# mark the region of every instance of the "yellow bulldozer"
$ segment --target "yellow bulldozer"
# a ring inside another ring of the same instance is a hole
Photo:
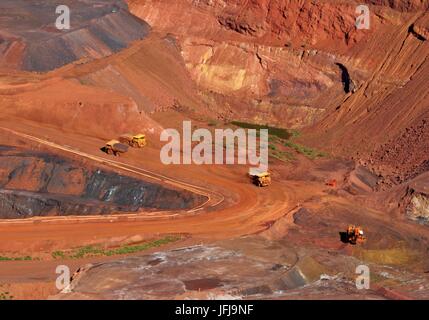
[[[268,187],[270,184],[271,186],[271,176],[269,172],[258,172],[260,173],[254,172],[255,173],[250,172],[249,175],[251,179],[252,183],[259,187]]]
[[[119,139],[120,142],[128,145],[134,148],[142,148],[147,145],[146,136],[143,134],[139,134],[135,135],[129,134],[123,134]]]
[[[365,242],[366,238],[364,235],[363,229],[361,227],[357,227],[353,225],[349,225],[346,232],[346,238],[347,242],[354,245]]]

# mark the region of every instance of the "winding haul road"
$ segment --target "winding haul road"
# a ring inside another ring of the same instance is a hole
[[[217,192],[195,185],[191,184],[140,168],[136,166],[112,160],[107,159],[76,150],[70,147],[61,145],[7,128],[0,127],[0,129],[22,138],[28,141],[32,141],[46,146],[55,149],[67,152],[108,166],[113,168],[132,173],[145,178],[153,180],[157,182],[169,185],[189,191],[207,198],[207,201],[200,205],[187,211],[186,213],[194,213],[210,207],[215,207],[221,204],[225,199],[223,195]],[[78,217],[74,216],[40,217],[36,217],[22,220],[10,219],[1,220],[0,223],[33,223],[32,220],[45,221],[65,220],[70,221],[77,221],[92,220],[103,221],[101,220],[111,221],[118,218],[131,217],[143,219],[166,218],[180,215],[178,213],[169,213],[165,211],[157,211],[159,212],[128,214],[114,215],[94,216]],[[186,214],[181,212],[181,215]]]
[[[20,252],[25,248],[32,252],[41,252],[52,251],[53,248],[62,249],[84,245],[93,241],[102,241],[114,238],[138,235],[171,234],[188,234],[199,239],[216,240],[257,233],[265,229],[275,221],[283,217],[297,205],[297,193],[295,183],[275,180],[270,188],[258,188],[250,184],[245,174],[245,168],[226,166],[188,166],[177,168],[164,168],[159,165],[159,153],[154,149],[142,154],[132,150],[129,156],[118,161],[91,154],[91,150],[97,150],[101,141],[95,139],[87,140],[61,132],[47,132],[54,129],[35,127],[19,127],[8,128],[8,123],[1,122],[0,130],[27,143],[41,145],[59,153],[66,153],[95,162],[108,167],[160,183],[183,189],[207,197],[205,203],[187,211],[164,211],[98,216],[37,217],[19,220],[0,220],[0,252]],[[62,141],[68,141],[67,147],[51,141],[41,136],[55,137]],[[178,179],[168,177],[153,171],[166,170],[166,174],[171,176],[177,172]],[[138,168],[139,163],[146,163],[147,169]],[[199,181],[206,182],[207,187],[198,186]],[[182,181],[190,177],[193,183]]]

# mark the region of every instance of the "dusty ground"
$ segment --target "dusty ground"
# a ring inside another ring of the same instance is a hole
[[[426,298],[427,244],[427,227],[417,225],[402,215],[396,215],[393,223],[392,212],[373,209],[372,193],[366,194],[358,184],[366,186],[364,177],[351,179],[354,163],[328,159],[312,161],[300,156],[292,165],[273,161],[272,168],[274,183],[270,188],[260,189],[248,183],[245,166],[196,166],[166,167],[159,163],[157,146],[150,146],[143,150],[133,150],[118,161],[122,164],[144,169],[146,176],[139,176],[138,171],[130,172],[111,165],[111,158],[99,151],[102,140],[62,132],[52,128],[41,127],[31,122],[10,125],[11,121],[2,120],[0,124],[3,131],[0,143],[47,151],[132,176],[151,180],[146,173],[171,177],[175,180],[211,191],[216,200],[196,211],[144,212],[114,216],[32,218],[31,220],[0,221],[0,251],[2,256],[12,257],[31,256],[33,261],[3,261],[0,276],[5,290],[17,298],[46,298],[57,293],[54,284],[56,265],[65,264],[75,270],[80,266],[114,260],[115,256],[67,260],[53,260],[51,252],[92,245],[117,246],[134,241],[138,243],[167,234],[182,234],[186,239],[173,244],[173,248],[202,244],[204,248],[218,247],[221,262],[215,278],[210,260],[205,269],[187,274],[196,267],[186,264],[182,273],[187,280],[216,278],[216,285],[207,289],[201,298],[225,294],[245,298],[294,298],[320,298],[324,287],[330,288],[329,297],[385,298],[385,291],[378,288],[365,293],[353,290],[354,268],[360,264],[370,264],[379,275],[402,274],[390,282],[381,276],[375,281],[382,289],[385,283],[394,290],[393,297]],[[103,292],[90,284],[98,278],[90,275],[82,290],[78,285],[75,297],[82,297],[113,298],[160,298],[166,295],[161,286],[158,293],[146,297],[144,286],[134,293],[125,283],[121,290],[126,295],[112,296],[115,292],[107,283]],[[235,258],[224,258],[224,254],[242,256],[244,265],[251,263],[245,259],[268,261],[265,267],[258,267],[262,289],[249,288],[248,277],[238,265]],[[369,240],[361,247],[354,247],[341,243],[339,233],[349,224],[364,225]],[[295,271],[296,261],[281,260],[288,256],[317,262],[316,267],[303,266],[304,280],[287,280]],[[170,297],[194,296],[196,289],[177,290],[165,279]],[[268,270],[277,263],[269,248],[275,248],[283,269],[278,275]],[[181,259],[189,260],[179,252],[172,253],[173,270],[182,270],[173,266]],[[405,280],[415,276],[419,286],[417,291],[406,285]],[[327,187],[325,181],[335,177],[340,185],[336,188]],[[37,144],[21,134],[50,139]],[[120,276],[106,264],[110,280]],[[223,277],[234,270],[237,284]],[[56,149],[57,143],[66,140],[68,149]],[[156,250],[168,254],[168,247]],[[22,136],[3,130],[8,128]],[[307,284],[313,288],[300,288]],[[287,284],[276,283],[280,279]],[[132,284],[133,278],[126,276]],[[325,282],[324,273],[329,276]],[[78,155],[69,150],[79,151]],[[134,255],[141,257],[143,252]]]
[[[0,228],[0,299],[146,298],[335,299],[429,299],[428,259],[429,187],[427,166],[428,28],[427,4],[416,1],[364,1],[374,4],[373,29],[360,33],[354,29],[354,1],[234,1],[223,7],[223,1],[169,1],[129,0],[130,13],[124,1],[69,1],[80,17],[70,32],[60,33],[52,27],[54,2],[46,0],[42,11],[20,2],[5,1],[2,8],[17,6],[0,20]],[[271,157],[272,186],[260,189],[249,182],[247,166],[161,165],[159,134],[163,128],[180,128],[184,119],[191,119],[195,128],[221,128],[234,119],[303,130],[296,141],[326,151],[322,158],[311,160],[289,148],[294,158],[282,162]],[[146,133],[150,144],[142,150],[133,149],[118,159],[101,152],[104,142],[128,131]],[[363,226],[368,240],[358,247],[343,243],[339,235],[350,223]],[[86,265],[74,278],[70,288],[62,293],[55,287],[57,265],[68,265],[73,272]],[[358,265],[367,265],[371,271],[371,290],[356,290],[356,269]],[[151,199],[140,199],[138,190],[155,190]],[[110,179],[91,180],[98,171]],[[65,58],[63,47],[74,49]],[[328,186],[326,181],[336,179],[336,186]]]

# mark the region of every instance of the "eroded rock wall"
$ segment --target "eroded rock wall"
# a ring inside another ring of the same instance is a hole
[[[205,201],[205,198],[187,191],[170,189],[157,184],[140,180],[108,171],[82,165],[74,161],[47,153],[12,148],[1,146],[0,151],[0,218],[27,218],[36,216],[79,215],[93,215],[126,212],[136,212],[140,210],[175,210],[191,208]]]

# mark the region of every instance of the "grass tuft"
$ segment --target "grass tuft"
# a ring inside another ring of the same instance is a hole
[[[0,256],[0,261],[30,261],[34,259],[30,256],[18,257],[12,257]]]
[[[284,145],[287,147],[294,149],[295,151],[303,155],[312,160],[319,158],[325,157],[328,155],[325,153],[317,150],[291,141],[286,141]]]
[[[267,125],[262,125],[238,121],[233,121],[229,124],[246,129],[257,129],[257,138],[260,138],[260,129],[268,129],[269,139],[269,156],[284,162],[290,162],[296,160],[295,152],[285,151],[284,147],[291,149],[296,152],[303,155],[311,160],[328,156],[328,154],[313,148],[302,145],[293,141],[295,139],[301,137],[301,132],[297,130],[280,128]]]
[[[52,257],[55,259],[80,259],[88,257],[101,256],[108,256],[123,255],[135,253],[158,247],[180,240],[181,238],[177,236],[167,236],[167,237],[149,242],[138,245],[123,246],[118,248],[110,249],[105,249],[100,247],[94,246],[86,246],[73,250],[70,252],[58,251],[52,252]]]
[[[282,128],[274,127],[267,125],[261,125],[243,122],[237,121],[232,121],[231,124],[246,129],[254,129],[258,130],[263,129],[268,129],[269,133],[269,135],[275,136],[279,138],[287,140],[293,136],[293,133],[286,129]]]

